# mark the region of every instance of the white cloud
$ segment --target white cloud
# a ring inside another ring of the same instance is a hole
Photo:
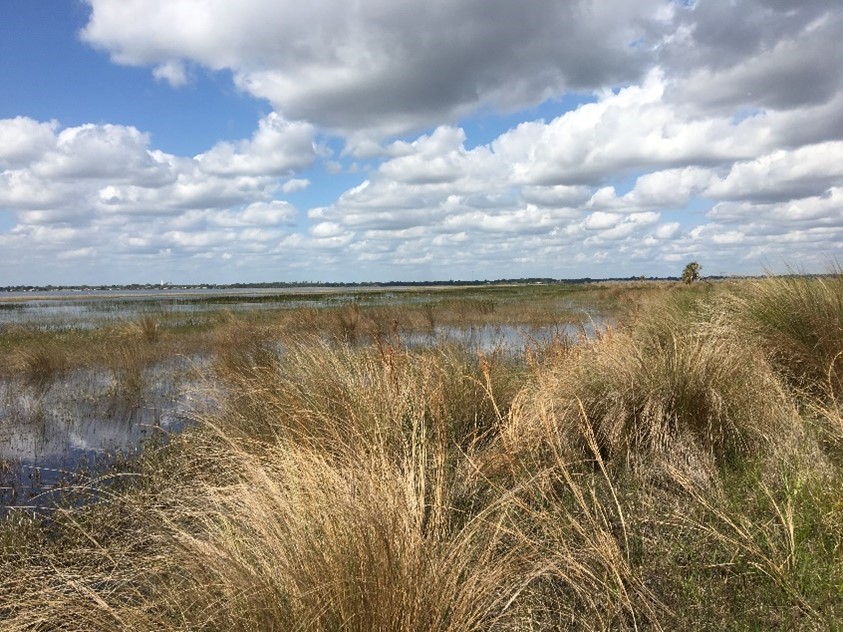
[[[54,122],[40,122],[22,116],[11,119],[0,119],[0,168],[13,168],[27,164],[37,157],[43,154],[54,142],[55,130],[58,125]]]
[[[681,225],[677,222],[670,222],[661,225],[653,232],[652,236],[656,239],[662,240],[669,239],[677,235]]]
[[[636,236],[643,236],[647,228],[659,221],[660,213],[650,212],[640,212],[611,218],[600,218],[589,225],[588,218],[585,223],[587,228],[591,230],[598,230],[597,234],[587,238],[586,243],[600,243],[604,241],[614,241],[627,239]],[[589,219],[594,218],[595,213]]]
[[[54,139],[54,145],[28,166],[33,175],[49,181],[87,179],[106,179],[112,181],[128,179],[137,184],[154,186],[174,180],[173,166],[164,154],[148,151],[149,137],[133,127],[113,125],[85,125],[64,129]]]
[[[87,0],[94,11],[81,36],[86,41],[109,52],[117,63],[154,66],[160,76],[181,80],[184,59],[215,70],[232,69],[240,87],[269,101],[289,119],[306,119],[321,126],[350,133],[370,128],[388,134],[422,128],[436,121],[452,120],[485,104],[511,110],[536,104],[569,88],[584,89],[636,80],[654,57],[653,46],[670,26],[664,19],[663,1],[536,2],[525,5],[502,0],[472,0],[420,3],[413,0],[342,2],[335,0],[314,0],[306,4],[260,0],[243,0],[235,5],[222,0],[148,0],[142,3],[119,0]]]
[[[638,177],[632,191],[622,198],[627,205],[639,208],[665,208],[670,207],[679,208],[684,207],[710,183],[715,176],[710,170],[696,167],[685,167],[685,168],[656,171]]]
[[[792,230],[795,225],[812,226],[843,226],[843,186],[831,188],[820,195],[792,199],[782,202],[769,203],[765,201],[738,201],[722,202],[715,205],[708,214],[709,218],[718,222],[763,225],[767,227],[765,232],[786,232]]]
[[[250,224],[267,226],[271,225],[288,224],[293,221],[297,214],[296,208],[284,201],[275,200],[268,203],[261,202],[253,203],[248,206],[241,212],[237,214],[237,218],[245,224]]]
[[[310,185],[310,180],[303,178],[293,178],[285,182],[282,186],[282,191],[285,193],[290,193],[294,192],[303,191],[307,189]]]
[[[412,184],[425,184],[450,183],[460,177],[463,160],[466,154],[464,148],[466,137],[462,129],[450,127],[439,127],[429,136],[423,136],[410,144],[405,144],[401,155],[383,164],[379,169],[385,177],[394,181]]]
[[[571,186],[558,185],[554,186],[525,186],[521,187],[521,195],[525,201],[542,206],[562,208],[567,207],[576,207],[586,202],[592,196],[590,187],[584,186]]]
[[[57,254],[57,259],[62,260],[87,259],[94,258],[97,254],[96,248],[91,247],[85,247],[72,250],[62,251]]]
[[[20,211],[34,209],[59,208],[68,203],[72,203],[78,194],[78,188],[70,183],[62,182],[47,182],[35,176],[31,171],[23,169],[0,171],[0,206]]]
[[[694,167],[687,167],[680,169],[669,169],[647,173],[638,177],[633,188],[626,194],[619,196],[613,186],[600,187],[591,197],[586,204],[589,209],[610,210],[628,212],[647,209],[683,208],[709,184],[717,178],[711,170]]]
[[[250,205],[243,211],[242,216],[245,221],[250,223],[268,225],[288,223],[294,220],[297,214],[296,210],[289,203],[277,200],[270,203],[254,203]]]
[[[153,76],[157,79],[165,81],[174,87],[180,87],[186,85],[189,80],[186,68],[182,62],[173,60],[160,64],[153,69]]]
[[[344,230],[339,224],[332,222],[320,222],[312,227],[310,230],[310,234],[314,237],[319,238],[324,238],[335,237],[343,234]]]
[[[792,150],[781,149],[761,156],[751,161],[743,161],[734,164],[726,177],[711,184],[705,194],[716,199],[742,199],[746,198],[769,199],[789,199],[812,193],[821,193],[835,183],[843,181],[843,141],[831,141]]]
[[[584,220],[583,225],[587,230],[604,230],[615,226],[622,221],[623,217],[622,215],[615,213],[608,213],[600,211],[592,213]]]
[[[693,112],[669,105],[664,101],[665,81],[661,73],[652,73],[644,84],[627,87],[614,94],[605,94],[598,102],[586,104],[546,124],[537,123],[523,124],[503,135],[492,144],[495,150],[513,159],[515,178],[522,183],[572,185],[597,183],[609,174],[620,174],[633,170],[693,166],[750,158],[771,147],[774,139],[771,135],[770,123],[762,116],[735,123],[727,116],[701,117]]]
[[[276,113],[271,113],[260,121],[258,129],[250,140],[236,143],[220,142],[208,151],[196,157],[204,172],[219,175],[286,175],[310,165],[315,159],[314,139],[315,129],[308,123],[286,121]]]
[[[718,244],[738,244],[744,242],[745,236],[740,230],[731,230],[718,233],[712,236],[713,243]]]

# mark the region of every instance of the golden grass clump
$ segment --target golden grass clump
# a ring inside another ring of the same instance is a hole
[[[218,376],[231,393],[226,410],[225,427],[240,430],[246,436],[285,441],[332,450],[376,444],[396,449],[404,440],[404,431],[420,418],[440,429],[451,443],[466,448],[494,425],[501,413],[488,391],[494,388],[504,400],[511,398],[518,386],[518,369],[507,358],[493,354],[482,361],[457,345],[439,345],[433,348],[413,351],[380,342],[367,346],[337,344],[315,337],[298,337],[284,342],[280,352],[260,343],[240,350],[245,354],[237,363],[218,364]]]
[[[70,364],[65,350],[58,345],[54,346],[37,345],[22,348],[13,353],[12,363],[28,383],[37,385],[44,386],[57,377],[69,370]]]
[[[762,356],[746,346],[716,320],[696,320],[684,312],[672,312],[670,306],[662,306],[649,321],[643,320],[630,327],[612,330],[594,340],[583,342],[521,391],[513,407],[517,410],[511,430],[502,438],[510,444],[504,450],[524,452],[527,459],[541,455],[538,445],[548,441],[573,458],[584,451],[580,438],[584,424],[592,432],[601,455],[609,460],[630,463],[651,458],[654,454],[688,457],[690,449],[719,461],[734,461],[758,451],[778,449],[778,444],[794,431],[795,411],[779,381]]]
[[[153,343],[158,342],[161,338],[163,329],[162,324],[162,316],[151,313],[144,313],[132,321],[127,323],[119,328],[121,333],[127,337],[139,339],[147,343]]]
[[[492,506],[474,520],[452,525],[447,510],[449,490],[437,466],[443,458],[418,444],[390,462],[368,456],[333,458],[300,446],[278,445],[259,456],[230,447],[219,457],[230,475],[227,483],[208,481],[181,508],[174,531],[172,558],[184,578],[175,586],[165,585],[155,600],[169,607],[174,619],[185,618],[187,629],[420,630],[487,630],[504,615],[520,586],[511,577],[520,576],[524,561],[509,543],[500,507]]]
[[[817,277],[791,275],[746,282],[733,295],[731,305],[733,326],[746,334],[749,339],[759,344],[779,372],[797,389],[812,393],[840,394],[843,390],[843,373],[840,369],[843,352],[843,271],[834,267],[829,275]]]

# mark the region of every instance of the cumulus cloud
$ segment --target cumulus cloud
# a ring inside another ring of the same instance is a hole
[[[45,152],[53,142],[57,124],[53,122],[40,122],[21,115],[13,119],[6,119],[0,120],[0,168],[13,168],[27,163]]]
[[[46,180],[105,179],[113,181],[127,178],[138,184],[156,185],[171,180],[173,176],[168,159],[163,154],[148,151],[149,137],[133,127],[88,124],[62,130],[55,138],[55,144],[29,165],[29,170],[36,176]]]
[[[282,186],[282,191],[285,193],[289,193],[306,190],[310,185],[310,181],[305,178],[293,178],[285,182]]]
[[[133,257],[161,254],[170,261],[192,257],[222,256],[255,255],[271,251],[292,229],[299,211],[289,203],[274,198],[284,187],[277,173],[290,174],[295,164],[308,164],[312,157],[311,133],[304,124],[291,129],[268,116],[252,138],[232,145],[235,149],[228,157],[228,168],[208,169],[207,153],[194,158],[176,156],[151,148],[149,136],[130,126],[88,124],[60,129],[57,123],[41,123],[28,119],[0,120],[0,134],[7,139],[0,171],[0,208],[15,210],[18,223],[0,236],[0,241],[9,262],[18,258],[73,261],[75,266],[98,265],[112,257],[122,270]],[[308,184],[304,179],[287,180],[288,190],[300,190]],[[216,168],[223,164],[219,144],[212,149]]]
[[[523,183],[571,185],[597,183],[609,173],[619,174],[639,168],[661,168],[685,165],[705,166],[732,160],[750,158],[767,149],[775,142],[773,123],[762,116],[748,118],[736,123],[727,116],[699,116],[692,112],[668,105],[663,99],[667,83],[661,73],[655,72],[644,83],[606,94],[598,102],[586,104],[546,124],[542,122],[524,123],[498,138],[492,145],[498,152],[516,157],[513,167],[516,178]]]
[[[208,173],[222,175],[285,175],[310,165],[315,159],[314,137],[315,131],[311,124],[300,122],[288,122],[274,112],[260,120],[258,129],[251,139],[236,143],[220,142],[208,151],[196,157],[203,170]]]
[[[626,194],[619,196],[613,186],[600,187],[585,204],[587,208],[629,211],[639,209],[682,208],[688,205],[693,197],[705,190],[707,186],[717,179],[713,170],[694,167],[686,167],[679,169],[668,169],[647,173],[637,178],[634,187]]]
[[[371,128],[390,135],[424,127],[435,121],[451,120],[485,105],[511,110],[536,104],[567,89],[590,90],[604,85],[635,81],[653,58],[653,45],[668,27],[661,0],[631,3],[608,0],[567,2],[545,0],[518,5],[506,0],[438,0],[422,3],[412,0],[347,2],[324,0],[302,3],[244,0],[235,5],[221,0],[152,0],[142,3],[113,0],[88,0],[93,13],[82,34],[84,40],[107,51],[117,63],[157,67],[157,75],[181,81],[181,63],[186,59],[215,70],[232,69],[240,87],[271,102],[287,119],[306,119],[320,126],[349,133]]]
[[[751,201],[731,201],[718,203],[708,213],[708,218],[724,224],[730,223],[744,225],[765,226],[764,232],[789,232],[797,225],[807,227],[841,227],[843,223],[843,187],[833,187],[822,194],[795,198],[782,202],[766,203],[763,199]]]
[[[155,67],[153,71],[153,76],[157,79],[165,81],[174,87],[180,87],[186,85],[189,80],[186,68],[184,64],[178,61],[168,61]]]
[[[527,186],[521,187],[521,196],[527,202],[541,206],[561,208],[562,207],[578,207],[587,201],[591,196],[591,189],[586,186],[569,186],[561,185],[539,186]]]
[[[241,212],[237,214],[238,219],[246,224],[267,226],[276,225],[289,224],[295,219],[297,212],[295,208],[287,202],[278,200],[274,200],[270,202],[258,202],[250,204]]]
[[[835,183],[843,182],[843,141],[829,141],[829,142],[806,146],[790,151],[782,149],[760,156],[754,160],[735,163],[725,178],[719,179],[706,189],[706,195],[715,199],[742,199],[787,200],[825,191]]]

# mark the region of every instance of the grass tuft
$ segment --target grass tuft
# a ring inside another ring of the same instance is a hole
[[[843,393],[843,370],[840,365],[843,358],[843,271],[835,267],[830,274],[819,277],[792,275],[770,278],[745,284],[733,299],[735,324],[760,344],[777,369],[793,387],[813,394],[824,392],[835,397]]]
[[[13,355],[12,362],[27,382],[33,385],[46,386],[57,377],[69,371],[69,362],[67,356],[60,347],[48,347],[43,345],[20,349]]]
[[[573,456],[588,451],[576,438],[584,417],[595,438],[601,454],[608,459],[628,463],[650,459],[652,455],[687,454],[689,448],[720,462],[736,462],[750,454],[773,450],[795,430],[792,424],[796,413],[777,377],[761,356],[732,335],[720,320],[692,320],[684,313],[672,313],[669,305],[656,312],[658,316],[609,333],[594,340],[583,342],[523,389],[514,405],[521,411],[518,426],[512,432],[512,441],[529,455],[537,455],[532,439],[551,440]]]

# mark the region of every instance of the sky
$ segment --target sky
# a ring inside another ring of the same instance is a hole
[[[704,276],[824,271],[840,260],[843,230],[843,4],[830,0],[308,0],[0,0],[0,286],[154,283],[344,282],[656,276],[678,276],[687,262],[699,261]]]

